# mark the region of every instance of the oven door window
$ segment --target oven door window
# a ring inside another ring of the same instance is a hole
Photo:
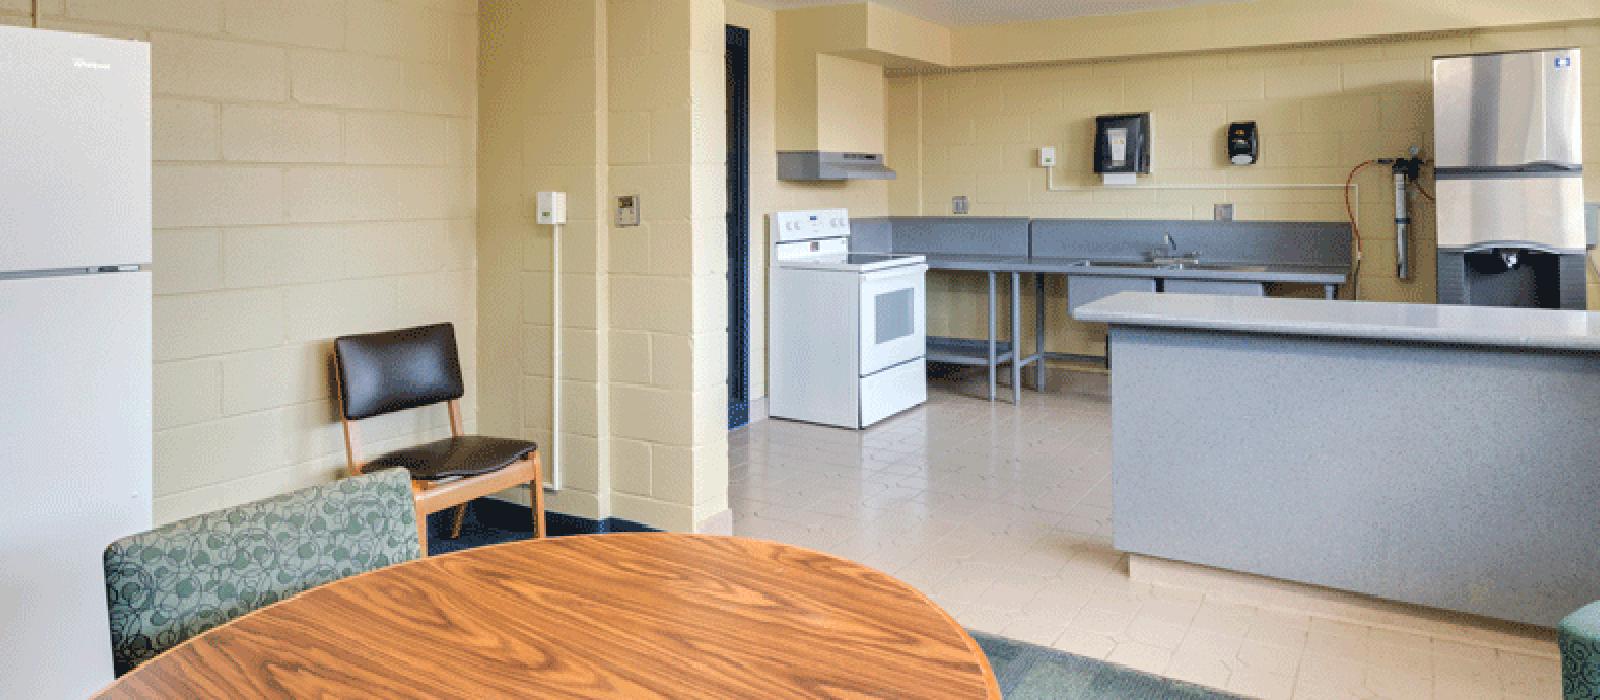
[[[907,337],[915,333],[914,315],[916,311],[915,296],[915,288],[904,288],[879,294],[874,298],[875,306],[875,343],[881,344]]]
[[[877,273],[869,273],[862,276],[859,316],[860,324],[859,339],[861,348],[860,369],[862,376],[921,357],[926,351],[924,266],[913,266]]]

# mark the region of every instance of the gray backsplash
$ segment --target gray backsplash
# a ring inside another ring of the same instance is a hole
[[[877,217],[852,220],[852,251],[1015,256],[1107,260],[1138,260],[1164,245],[1163,235],[1171,235],[1180,253],[1198,253],[1201,261],[1214,262],[1343,267],[1351,264],[1351,229],[1348,223],[1251,221],[1060,219],[1029,219],[1017,217]]]

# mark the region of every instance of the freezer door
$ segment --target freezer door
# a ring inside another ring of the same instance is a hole
[[[102,553],[110,541],[152,526],[151,280],[148,271],[0,281],[0,383],[5,397],[0,404],[0,465],[5,473],[7,497],[0,514],[0,644],[0,698],[87,697],[112,679]]]
[[[151,124],[149,44],[43,30],[0,26],[0,179],[0,272],[148,263],[151,259]]]
[[[1534,166],[1576,166],[1582,163],[1581,122],[1581,63],[1579,50],[1568,49],[1440,58],[1434,60],[1435,156],[1438,168],[1514,168]]]

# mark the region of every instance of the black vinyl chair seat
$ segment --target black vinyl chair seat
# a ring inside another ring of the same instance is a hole
[[[413,479],[430,481],[454,477],[468,477],[496,471],[523,459],[536,450],[536,443],[521,440],[479,436],[455,436],[389,452],[370,461],[366,469],[404,468],[409,471]]]
[[[460,404],[465,385],[452,323],[441,323],[398,330],[342,336],[334,341],[335,376],[349,470],[353,473],[402,468],[409,472],[417,514],[418,539],[425,554],[428,550],[427,516],[451,507],[456,511],[450,538],[459,537],[468,501],[525,483],[530,490],[535,539],[545,537],[542,467],[535,443],[527,440],[465,435]],[[365,419],[444,403],[448,406],[451,437],[388,452],[368,462],[359,446],[357,423]]]

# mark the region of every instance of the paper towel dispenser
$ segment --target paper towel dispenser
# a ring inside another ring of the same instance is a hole
[[[1104,174],[1133,174],[1150,172],[1150,113],[1132,114],[1106,115],[1096,117],[1096,130],[1094,154],[1094,172]]]

